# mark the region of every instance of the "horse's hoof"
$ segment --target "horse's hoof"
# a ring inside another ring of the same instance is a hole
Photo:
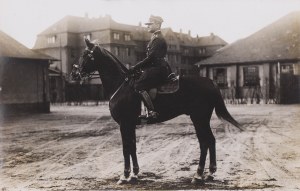
[[[201,177],[200,179],[195,177],[194,177],[191,182],[193,184],[204,184],[204,182]]]
[[[214,179],[215,178],[211,175],[206,175],[204,178],[205,181],[213,181]]]
[[[126,176],[121,176],[117,183],[119,185],[125,184],[128,183],[128,179],[126,178],[124,177]]]
[[[117,183],[118,185],[122,185],[128,183],[128,181],[126,180],[122,180],[120,179]]]
[[[138,176],[136,175],[131,175],[128,181],[129,183],[133,184],[137,183],[138,179]]]

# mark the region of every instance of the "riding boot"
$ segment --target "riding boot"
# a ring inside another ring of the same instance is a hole
[[[139,91],[139,93],[142,97],[145,105],[146,106],[148,111],[146,115],[140,115],[139,118],[144,119],[150,119],[157,118],[158,114],[158,113],[154,111],[154,107],[151,99],[147,91],[143,90],[141,91]]]

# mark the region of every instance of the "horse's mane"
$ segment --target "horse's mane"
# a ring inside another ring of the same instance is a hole
[[[102,53],[109,57],[112,61],[113,60],[124,74],[128,73],[128,70],[121,61],[117,58],[109,51],[100,46],[99,47]]]

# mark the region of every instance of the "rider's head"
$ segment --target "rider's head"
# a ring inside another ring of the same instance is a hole
[[[148,22],[144,24],[148,26],[148,31],[152,33],[153,33],[158,30],[160,30],[162,22],[163,22],[163,19],[159,16],[155,16],[151,15]]]

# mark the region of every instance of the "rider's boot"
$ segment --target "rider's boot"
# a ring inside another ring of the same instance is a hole
[[[147,110],[146,115],[140,115],[139,118],[141,119],[145,119],[147,120],[152,119],[156,119],[158,117],[158,113],[154,111],[154,107],[151,99],[147,91],[143,90],[141,91],[139,91],[139,93],[142,97],[145,105],[147,108]]]

